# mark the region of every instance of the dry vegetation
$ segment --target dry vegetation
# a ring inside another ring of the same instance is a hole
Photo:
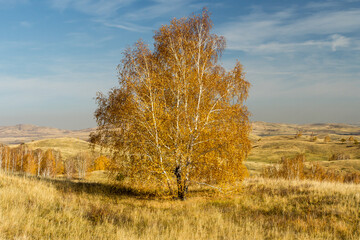
[[[54,128],[45,127],[41,127],[33,125],[28,125],[21,124],[14,126],[0,126],[0,143],[7,144],[16,144],[25,143],[38,140],[47,139],[69,137],[85,140],[88,140],[89,134],[93,129],[74,130],[75,131],[69,130],[65,130]]]
[[[74,156],[79,153],[82,152],[89,152],[90,148],[89,143],[83,140],[78,139],[74,138],[57,138],[53,139],[46,139],[30,142],[25,144],[34,149],[40,149],[45,150],[50,148],[59,151],[61,151],[61,153],[64,158],[68,158]],[[99,148],[94,149],[98,152],[100,152]]]
[[[270,124],[261,122],[256,122],[253,127],[254,129],[252,137],[253,149],[245,164],[250,171],[251,175],[257,175],[261,173],[263,169],[280,161],[282,157],[292,158],[299,154],[304,154],[308,163],[311,162],[317,162],[322,166],[328,168],[328,167],[349,173],[352,172],[360,171],[360,146],[358,142],[360,139],[360,128],[355,126],[327,124],[309,125]],[[299,137],[299,130],[294,129],[304,129]],[[326,140],[327,136],[330,138],[330,141]],[[311,129],[309,126],[315,126]],[[347,140],[344,143],[343,139]]]
[[[321,135],[304,131],[302,135],[294,137],[299,132],[295,131],[282,136],[262,136],[252,135],[253,150],[246,164],[254,178],[244,180],[242,192],[231,195],[216,195],[208,189],[191,188],[188,199],[184,202],[159,196],[149,189],[129,188],[129,185],[110,182],[105,171],[97,171],[88,176],[86,180],[78,181],[37,178],[0,174],[0,239],[360,239],[360,185],[331,182],[321,182],[310,180],[269,179],[256,177],[265,168],[277,164],[283,159],[290,159],[300,153],[305,155],[304,168],[309,170],[312,164],[319,164],[323,171],[338,171],[343,174],[354,173],[360,171],[360,156],[359,135],[342,135],[325,132]],[[34,142],[29,144],[32,148],[54,148],[69,156],[88,149],[87,142],[66,138]],[[331,139],[330,143],[322,141],[328,134]]]
[[[245,180],[243,192],[232,196],[204,197],[204,193],[190,192],[191,197],[186,201],[149,198],[144,194],[120,187],[115,188],[105,183],[77,182],[58,180],[42,180],[1,174],[0,179],[0,238],[7,239],[359,239],[360,235],[359,215],[360,197],[360,185],[324,183],[308,181],[291,181],[256,178]]]

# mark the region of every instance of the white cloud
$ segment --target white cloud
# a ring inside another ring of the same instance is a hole
[[[193,0],[154,0],[155,4],[151,5],[151,6],[139,9],[140,10],[133,11],[125,15],[126,20],[127,19],[134,20],[155,19],[155,18],[169,14],[178,14],[182,12],[186,13],[187,15],[189,9],[194,10],[199,8],[199,6],[195,5],[191,5],[192,1]]]
[[[319,49],[324,48],[333,49],[331,50],[336,52],[337,48],[344,48],[350,46],[351,39],[344,36],[337,34],[333,34],[328,39],[320,40],[311,40],[300,42],[281,43],[277,42],[273,42],[261,44],[256,46],[252,46],[250,50],[254,52],[263,53],[274,53],[279,52],[286,53],[309,49],[310,47]],[[241,50],[243,49],[238,49]]]
[[[136,22],[143,20],[149,20],[164,16],[185,15],[189,14],[189,12],[201,9],[202,5],[200,7],[199,3],[194,4],[192,0],[154,0],[150,2],[151,4],[144,7],[138,7],[137,5],[141,6],[141,3],[132,6],[133,10],[120,15],[121,14],[115,14],[122,8],[136,2],[136,0],[51,0],[51,6],[56,9],[63,11],[67,9],[71,9],[91,15],[97,18],[93,22],[98,22],[108,27],[121,29],[136,32],[145,32],[153,30],[152,27],[136,24]]]
[[[113,37],[111,36],[104,36],[96,37],[85,32],[72,32],[65,35],[68,37],[68,41],[64,42],[67,44],[71,46],[82,47],[88,48],[89,47],[93,48],[97,48],[101,47],[107,42],[113,39]]]
[[[333,36],[332,34],[332,40],[333,38],[332,45],[332,50],[335,51],[336,51],[336,48],[341,47],[345,47],[349,46],[350,42],[350,39],[346,37],[342,36],[338,34],[334,34]]]
[[[299,17],[293,9],[289,9],[284,11],[278,12],[272,14],[262,13],[253,13],[236,21],[226,23],[219,29],[221,34],[225,36],[228,41],[228,48],[234,50],[252,51],[263,50],[268,50],[272,47],[274,51],[284,52],[295,51],[298,47],[309,46],[317,46],[315,47],[329,46],[334,51],[339,47],[346,47],[350,46],[350,39],[342,35],[349,34],[360,31],[360,9],[353,9],[351,10],[318,12],[311,15],[312,16]]]
[[[99,16],[108,16],[114,14],[119,9],[134,1],[135,0],[51,0],[51,3],[52,7],[58,9],[62,11],[71,8],[76,10],[82,12],[92,15]]]
[[[121,22],[123,23],[110,23],[101,21],[105,26],[115,28],[122,29],[134,32],[146,32],[152,30],[153,30],[153,28],[144,26],[137,25],[137,24]]]
[[[308,2],[310,3],[306,4],[306,8],[313,9],[321,9],[333,7],[337,7],[340,6],[340,3],[335,1],[326,1],[322,2]]]

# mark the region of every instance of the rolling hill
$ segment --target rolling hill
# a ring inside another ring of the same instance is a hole
[[[297,131],[302,131],[304,135],[311,135],[311,134],[323,136],[331,134],[342,135],[360,135],[360,125],[355,124],[353,125],[348,124],[326,123],[304,124],[303,125],[295,124],[271,123],[258,121],[252,123],[252,134],[259,136],[268,136],[291,135],[295,135]]]
[[[89,142],[80,139],[64,137],[65,138],[62,138],[44,139],[27,143],[25,144],[27,145],[33,149],[39,149],[46,150],[50,148],[61,152],[63,158],[68,158],[72,156],[74,156],[78,153],[83,152],[87,152],[91,151],[90,147]],[[97,152],[100,149],[96,149]]]
[[[287,124],[277,123],[259,122],[252,122],[252,128],[251,138],[254,140],[262,137],[269,136],[294,135],[299,130],[303,132],[303,135],[309,135],[313,134],[322,137],[328,134],[349,136],[351,135],[356,136],[360,136],[360,125],[338,124],[328,124],[324,123],[300,125],[296,124]],[[79,130],[67,130],[55,128],[35,126],[36,125],[22,124],[12,126],[0,126],[0,143],[9,144],[14,144],[25,143],[37,140],[68,137],[69,138],[75,138],[87,141],[90,133],[95,130],[95,128],[91,128]]]
[[[33,141],[45,139],[60,138],[68,137],[75,138],[87,141],[89,137],[89,133],[94,130],[90,128],[81,130],[66,130],[54,128],[46,127],[42,127],[33,125],[23,124],[12,126],[0,126],[0,143],[7,144],[14,144],[27,143]]]
[[[252,141],[253,148],[245,163],[251,174],[256,175],[260,173],[263,168],[278,162],[283,157],[292,157],[298,154],[305,154],[307,161],[311,162],[315,161],[319,162],[324,166],[338,168],[345,171],[360,171],[360,144],[355,144],[349,140],[350,136],[360,142],[360,126],[343,124],[309,124],[305,125],[287,124],[260,122],[253,122],[253,129],[250,137]],[[75,131],[29,125],[17,125],[9,127],[0,127],[0,143],[13,144],[26,143],[33,148],[39,148],[43,149],[52,148],[61,151],[64,157],[69,157],[81,151],[90,151],[88,141],[89,133],[95,129],[87,129]],[[330,156],[337,153],[348,155],[349,159],[343,160],[329,161]],[[295,134],[300,130],[304,134],[300,137],[295,139]],[[324,136],[330,136],[331,142],[324,143]],[[311,141],[311,135],[317,137],[317,141]],[[341,139],[347,140],[343,143]]]

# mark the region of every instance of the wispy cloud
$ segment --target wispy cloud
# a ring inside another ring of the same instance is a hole
[[[293,8],[283,11],[270,14],[266,13],[254,13],[242,18],[235,22],[227,22],[220,29],[223,35],[227,38],[230,49],[247,51],[267,49],[271,46],[278,51],[288,51],[297,47],[308,46],[329,46],[334,51],[339,47],[344,47],[349,46],[349,39],[343,35],[360,30],[360,9],[318,12],[311,15],[312,16],[297,17],[296,13]]]
[[[51,5],[52,7],[60,10],[63,11],[69,8],[75,9],[75,10],[89,14],[99,16],[109,16],[113,14],[118,10],[123,7],[133,2],[135,0],[51,0]]]
[[[333,36],[332,34],[332,38],[333,40],[331,44],[332,46],[332,50],[335,51],[339,47],[345,47],[349,46],[350,42],[350,39],[346,37],[342,36],[338,34],[334,34]]]
[[[68,41],[66,41],[66,44],[73,46],[79,47],[83,47],[88,48],[88,47],[95,48],[102,47],[103,43],[105,43],[112,40],[114,38],[111,36],[104,36],[98,37],[92,36],[88,33],[84,32],[73,32],[66,34]]]
[[[127,13],[125,16],[126,19],[135,20],[137,21],[142,20],[149,19],[153,19],[157,18],[161,16],[175,14],[173,13],[179,14],[184,13],[188,14],[189,9],[190,10],[194,10],[200,8],[202,8],[197,4],[192,4],[193,0],[154,0],[152,5]]]
[[[320,40],[311,40],[300,42],[291,42],[287,43],[273,42],[260,44],[252,47],[247,50],[262,53],[276,53],[283,52],[281,53],[309,50],[313,50],[313,48],[324,49],[324,48],[328,49],[332,49],[332,51],[336,51],[337,49],[342,48],[349,47],[351,42],[351,38],[346,37],[339,34],[334,34],[326,39]],[[244,50],[240,48],[236,50]]]
[[[322,2],[310,2],[304,7],[311,9],[317,9],[315,10],[327,8],[337,7],[341,5],[340,2],[336,1],[326,1]]]
[[[132,23],[128,23],[124,22],[120,23],[116,23],[115,24],[116,20],[114,20],[114,23],[112,23],[105,21],[97,21],[103,23],[104,25],[108,27],[122,29],[134,32],[146,32],[154,29],[151,27],[143,26]]]
[[[201,9],[205,3],[197,2],[194,0],[152,0],[143,4],[135,0],[51,0],[51,6],[56,9],[63,11],[67,9],[73,9],[77,11],[85,13],[95,18],[94,22],[100,23],[107,27],[116,28],[136,32],[145,32],[153,30],[153,27],[144,25],[144,23],[140,24],[138,22],[144,22],[144,20],[151,20],[162,17],[185,16],[192,12]],[[122,7],[129,7],[133,10],[120,14]]]

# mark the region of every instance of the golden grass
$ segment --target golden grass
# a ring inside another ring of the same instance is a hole
[[[316,142],[312,142],[309,140],[309,136],[304,136],[297,139],[289,135],[287,136],[274,136],[262,137],[260,142],[254,137],[253,142],[253,148],[245,164],[252,175],[256,175],[260,174],[262,170],[271,164],[276,163],[284,156],[292,158],[298,154],[305,154],[307,161],[318,161],[322,166],[335,168],[349,172],[356,170],[360,172],[360,145],[356,145],[349,142],[344,144],[339,141],[340,137],[338,136],[332,136],[335,140],[329,143],[324,143],[321,138]],[[89,143],[85,141],[73,138],[58,138],[54,139],[48,139],[36,141],[26,144],[33,148],[40,148],[44,150],[51,148],[61,151],[63,158],[67,158],[73,156],[82,151],[90,151]],[[334,153],[343,153],[351,156],[351,160],[329,161],[329,157]],[[100,153],[100,148],[95,150]]]
[[[346,168],[345,163],[347,160],[332,161],[331,166],[334,168],[340,169],[345,168],[350,171],[351,169],[356,170],[360,170],[360,144],[356,145],[352,142],[340,143],[341,136],[337,135],[331,135],[333,141],[325,144],[321,138],[315,142],[310,142],[310,136],[303,136],[295,139],[293,135],[288,135],[286,136],[272,136],[262,137],[260,141],[253,141],[253,148],[245,164],[253,175],[258,175],[264,167],[268,166],[271,164],[279,162],[282,157],[287,157],[292,158],[299,154],[305,154],[306,160],[311,162],[316,161],[327,167],[329,166],[328,162],[331,155],[335,153],[343,153],[351,157],[351,167]]]
[[[60,151],[62,154],[63,158],[67,158],[75,155],[80,152],[87,152],[91,151],[89,144],[89,142],[74,138],[56,138],[52,139],[46,139],[27,143],[27,145],[34,149],[39,148],[43,150],[45,150],[51,148]],[[97,147],[96,151],[100,151],[99,147],[98,149]]]
[[[216,198],[202,197],[195,193],[185,201],[158,199],[147,199],[141,194],[126,188],[114,187],[105,183],[75,182],[59,180],[51,180],[12,176],[0,175],[0,239],[166,239],[360,239],[360,233],[360,186],[349,184],[321,183],[310,181],[291,181],[256,178],[245,180],[243,192],[233,196],[224,196]]]

